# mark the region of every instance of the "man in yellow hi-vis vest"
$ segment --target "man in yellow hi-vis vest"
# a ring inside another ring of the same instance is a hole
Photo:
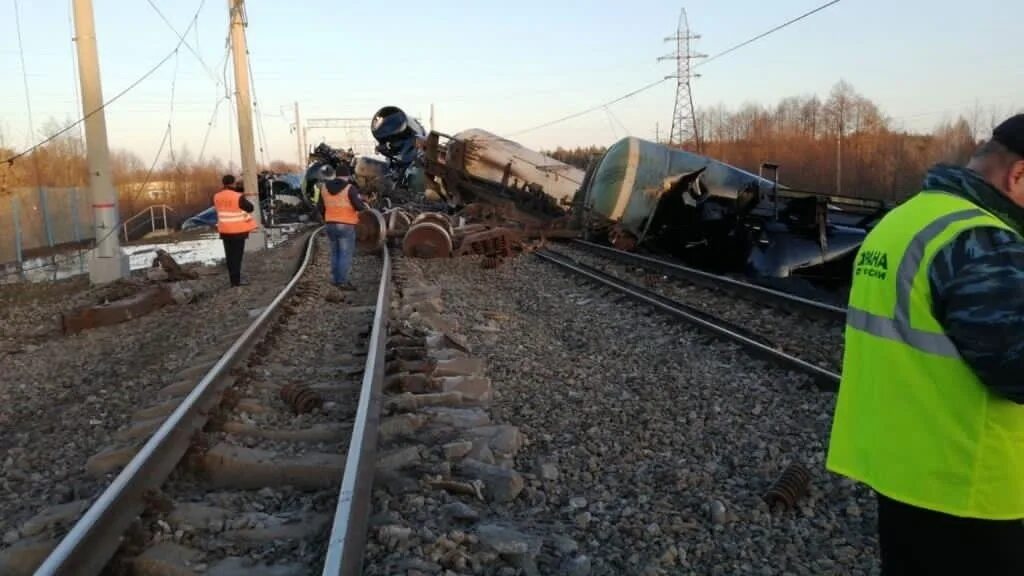
[[[1024,113],[1002,122],[963,169],[939,164],[929,171],[922,191],[886,215],[866,239],[856,258],[848,309],[842,377],[828,453],[827,469],[867,484],[877,493],[879,538],[883,575],[1024,575],[1024,431],[1024,127]]]

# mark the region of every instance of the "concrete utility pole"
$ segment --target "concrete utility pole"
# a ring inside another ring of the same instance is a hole
[[[294,102],[294,106],[295,128],[298,153],[298,165],[300,172],[306,164],[306,157],[307,153],[303,141],[303,133],[298,102]]]
[[[434,130],[434,105],[435,104],[431,103],[430,108],[430,127],[429,129],[432,133]]]
[[[258,228],[250,234],[246,243],[246,252],[253,252],[265,248],[265,232],[262,226],[259,198],[256,156],[253,131],[252,105],[250,93],[250,80],[248,74],[248,54],[245,33],[246,26],[244,0],[228,0],[231,25],[231,41],[236,89],[236,101],[244,188],[246,197],[256,207],[251,216],[257,221]]]
[[[91,282],[96,285],[113,281],[129,275],[129,259],[120,249],[118,233],[119,223],[118,194],[113,185],[109,164],[109,154],[95,32],[92,0],[74,0],[73,7],[82,103],[87,147],[87,160],[94,218],[94,233],[97,244],[95,249],[89,252],[88,268]]]

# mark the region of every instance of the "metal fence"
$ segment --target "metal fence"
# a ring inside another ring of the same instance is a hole
[[[0,263],[20,262],[29,256],[46,254],[48,249],[93,238],[93,218],[88,190],[84,188],[14,188],[0,198]]]

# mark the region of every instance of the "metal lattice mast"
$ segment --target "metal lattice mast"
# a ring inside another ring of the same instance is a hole
[[[669,145],[674,145],[682,147],[689,144],[696,150],[700,150],[699,133],[697,127],[690,79],[700,76],[692,73],[692,61],[707,56],[691,52],[691,40],[699,39],[700,35],[690,34],[685,8],[681,8],[677,32],[674,36],[666,37],[665,42],[676,42],[676,52],[657,59],[661,61],[666,60],[675,60],[677,64],[677,73],[666,77],[677,79],[677,86],[673,116],[670,134]]]

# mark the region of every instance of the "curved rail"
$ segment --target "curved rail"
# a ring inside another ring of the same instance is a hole
[[[714,289],[726,290],[744,298],[755,298],[760,303],[766,303],[811,314],[826,319],[845,322],[846,312],[844,308],[726,277],[684,266],[665,260],[623,251],[582,240],[573,240],[571,244],[592,252],[627,263],[653,268],[673,277]]]
[[[171,473],[187,450],[194,432],[202,427],[224,388],[230,384],[230,379],[225,377],[230,369],[256,342],[258,336],[282,303],[293,291],[311,262],[314,242],[322,228],[317,228],[308,237],[302,261],[290,281],[275,298],[235,341],[211,368],[72,528],[36,572],[35,576],[66,575],[97,575],[117,550],[124,532],[144,508],[143,496],[147,491],[159,487]]]
[[[705,313],[697,315],[689,307],[639,286],[619,279],[557,253],[547,250],[540,250],[534,253],[542,259],[574,272],[594,281],[617,290],[635,299],[739,344],[755,353],[789,368],[811,375],[819,385],[826,389],[837,390],[840,379],[839,374],[780,351],[753,338],[730,328],[727,323]]]

